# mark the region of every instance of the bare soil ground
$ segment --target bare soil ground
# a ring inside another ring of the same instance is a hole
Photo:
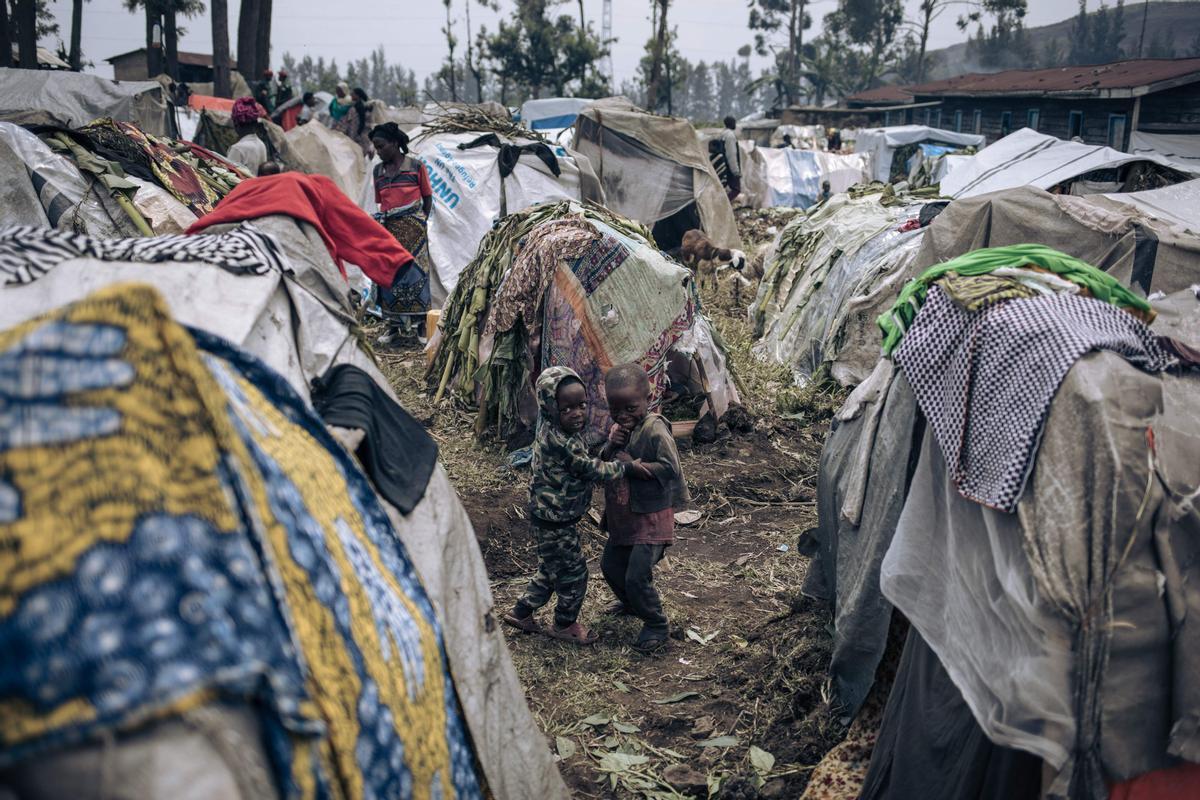
[[[798,534],[816,524],[815,485],[820,448],[839,394],[815,391],[801,399],[799,419],[779,419],[774,401],[790,383],[786,371],[761,363],[751,355],[744,307],[735,309],[723,298],[710,298],[708,310],[726,340],[756,426],[749,434],[732,434],[724,429],[712,444],[679,443],[683,467],[701,520],[681,529],[655,577],[672,624],[672,641],[664,651],[645,657],[630,647],[641,625],[636,619],[601,616],[612,597],[598,570],[604,535],[587,519],[583,526],[592,578],[581,620],[602,636],[598,644],[586,649],[507,629],[511,651],[536,718],[560,760],[560,768],[574,796],[582,798],[799,797],[814,766],[843,733],[828,708],[824,687],[829,655],[828,612],[799,596],[808,561],[797,552]],[[380,360],[408,409],[426,424],[440,443],[442,458],[473,521],[500,611],[514,603],[537,565],[526,515],[528,473],[507,468],[501,448],[475,442],[469,413],[447,406],[433,407],[424,391],[422,355],[404,351],[382,354]]]

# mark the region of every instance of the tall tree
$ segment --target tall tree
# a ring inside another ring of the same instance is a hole
[[[446,13],[446,25],[441,29],[446,38],[448,50],[448,56],[446,64],[442,69],[447,78],[450,92],[450,98],[453,102],[458,100],[457,91],[455,53],[457,40],[453,33],[453,21],[451,15],[452,0],[443,0]]]
[[[211,0],[211,18],[214,72],[214,94],[219,97],[230,98],[232,93],[232,87],[230,63],[230,52],[228,22],[228,0]]]
[[[0,51],[3,55],[3,67],[12,67],[12,27],[10,26],[8,4],[7,0],[0,0]]]
[[[264,0],[241,0],[239,15],[237,35],[237,59],[239,71],[248,82],[258,81],[262,76],[262,69],[259,65],[259,60],[257,50],[257,35],[256,30],[259,19],[260,4]]]
[[[972,23],[978,26],[977,34],[968,40],[967,52],[989,67],[1023,67],[1034,61],[1035,55],[1024,29],[1023,21],[1027,11],[1027,0],[979,0],[972,12],[958,18],[957,25],[964,32]],[[984,27],[984,18],[991,18],[991,28]]]
[[[801,91],[800,81],[802,77],[801,64],[803,48],[803,31],[811,27],[812,19],[805,11],[806,0],[750,0],[749,28],[755,32],[755,48],[761,56],[774,55],[778,76],[789,104],[798,102]],[[772,37],[782,31],[786,34],[786,45],[774,41]]]
[[[83,0],[72,0],[72,15],[71,38],[69,57],[69,62],[73,71],[80,71],[82,62],[81,41],[83,9]]]
[[[16,24],[18,45],[19,49],[18,66],[24,69],[38,69],[37,46],[38,37],[37,26],[37,5],[35,0],[15,0],[16,5],[14,19]]]
[[[1087,7],[1087,0],[1079,0],[1079,12],[1073,22],[1071,33],[1071,43],[1069,59],[1071,64],[1083,64],[1102,63],[1118,60],[1122,55],[1120,43],[1124,36],[1124,0],[1118,0],[1115,9],[1110,9],[1103,1],[1095,12],[1089,14]]]
[[[667,19],[670,0],[652,0],[652,5],[654,28],[654,35],[651,46],[651,59],[649,73],[647,79],[647,100],[652,111],[659,106],[664,94],[662,84],[666,63],[668,40],[668,26]]]
[[[608,49],[591,28],[580,28],[573,16],[562,14],[555,17],[551,14],[563,0],[516,0],[516,10],[511,21],[501,21],[495,34],[480,31],[480,48],[500,82],[501,103],[508,104],[511,93],[537,98],[547,89],[560,96],[571,94],[590,97],[607,90],[607,81],[598,68]]]
[[[865,49],[865,57],[862,62],[860,81],[863,88],[870,88],[875,85],[883,67],[891,58],[891,50],[903,19],[903,8],[900,0],[840,0],[838,10],[826,18],[826,27],[839,33],[844,32],[849,42]]]

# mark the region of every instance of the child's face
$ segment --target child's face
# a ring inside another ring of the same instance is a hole
[[[572,381],[560,386],[556,394],[556,400],[559,412],[558,421],[562,430],[570,435],[582,431],[587,421],[587,400],[585,387],[577,381]]]
[[[649,399],[648,393],[636,385],[632,385],[606,391],[610,414],[616,423],[627,429],[631,429],[645,418],[647,414]]]

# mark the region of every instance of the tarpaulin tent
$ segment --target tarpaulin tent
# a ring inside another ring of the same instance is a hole
[[[854,146],[855,152],[869,155],[871,159],[872,180],[887,182],[899,176],[907,176],[909,169],[907,156],[896,161],[897,151],[909,151],[924,143],[951,145],[957,148],[973,147],[978,148],[983,146],[985,139],[982,135],[958,132],[918,125],[907,125],[893,127],[860,129],[855,133]]]
[[[34,111],[48,112],[60,123],[68,127],[77,127],[104,117],[134,124],[147,133],[160,136],[172,135],[174,128],[173,113],[164,89],[158,81],[120,82],[75,72],[10,69],[0,69],[0,120]]]
[[[132,281],[156,287],[174,319],[249,352],[285,381],[300,403],[308,404],[312,379],[328,375],[334,366],[353,365],[369,376],[377,391],[394,400],[394,394],[360,343],[344,280],[315,228],[287,217],[264,217],[243,225],[214,228],[211,237],[162,237],[134,240],[85,241],[56,239],[51,231],[26,231],[16,245],[4,252],[0,265],[20,268],[24,277],[16,283],[0,281],[0,329],[4,329],[108,287]],[[490,622],[494,614],[486,570],[469,521],[443,469],[435,464],[420,500],[406,514],[380,494],[370,501],[382,507],[436,613],[456,694],[475,755],[492,792],[500,798],[565,797],[566,791],[526,703],[500,628]],[[339,538],[333,528],[324,528],[325,537]],[[265,429],[282,425],[272,416]],[[346,764],[356,761],[352,744]],[[253,431],[263,420],[248,422]]]
[[[1033,754],[1046,763],[1044,797],[1106,797],[1111,783],[1197,759],[1196,695],[1179,682],[1196,670],[1200,648],[1179,617],[1197,603],[1191,540],[1200,521],[1188,498],[1197,480],[1197,373],[1146,372],[1111,351],[1084,355],[1068,370],[1043,419],[1032,470],[1013,515],[970,502],[958,493],[935,435],[927,429],[907,375],[885,358],[845,404],[823,452],[818,482],[819,525],[804,544],[815,557],[803,591],[835,603],[835,643],[831,669],[834,701],[852,716],[875,678],[894,602],[936,657],[969,724],[995,744]],[[924,749],[925,770],[906,770],[890,784],[893,796],[938,796],[937,786],[981,765],[938,761],[955,752],[926,734],[950,730],[948,704],[926,705],[917,697],[892,696],[883,725],[907,725],[875,749],[880,771],[901,747]],[[1200,302],[1190,286],[1154,302],[1154,332],[1192,345],[1200,343]],[[1024,353],[1031,375],[1044,368],[1052,349]],[[972,435],[991,437],[1000,431],[986,427]],[[878,782],[863,797],[880,797]],[[987,386],[977,386],[971,396],[986,396]],[[1193,258],[1191,281],[1200,276]]]
[[[891,195],[876,183],[876,191],[857,196],[838,194],[808,215],[793,220],[779,233],[749,315],[759,340],[755,346],[756,353],[790,367],[799,385],[826,371],[842,385],[854,385],[866,378],[878,357],[878,338],[873,317],[862,310],[895,295],[898,277],[914,257],[925,229],[918,226],[927,199]]]
[[[321,174],[332,179],[348,197],[357,198],[365,179],[367,164],[360,146],[348,137],[317,122],[299,125],[284,134],[295,157],[303,166],[304,171],[310,174]]]
[[[604,202],[598,181],[587,160],[561,146],[545,144],[538,139],[490,132],[485,130],[457,133],[422,127],[410,132],[410,153],[421,160],[428,171],[435,205],[428,224],[429,252],[436,272],[430,277],[433,305],[440,306],[453,291],[463,268],[474,258],[482,239],[499,219],[539,203],[567,200]],[[360,205],[370,213],[376,211],[373,183],[369,171],[360,196]]]
[[[690,123],[682,119],[651,114],[635,106],[623,97],[598,100],[582,111],[576,122],[575,149],[587,156],[604,186],[608,206],[616,212],[657,228],[656,238],[665,249],[677,247],[684,232],[693,227],[701,228],[719,247],[740,248],[741,244],[731,205],[706,153]]]
[[[1078,193],[1121,190],[1128,173],[1125,166],[1142,164],[1174,174],[1173,163],[1160,155],[1124,153],[1107,147],[1062,140],[1025,127],[985,148],[971,158],[958,161],[941,182],[941,190],[947,197],[968,198],[1004,189],[1026,186],[1048,189],[1097,171],[1114,171],[1092,190],[1080,185]]]
[[[598,207],[565,202],[535,208],[506,218],[484,240],[443,312],[436,353],[427,376],[438,397],[448,392],[477,410],[476,433],[495,433],[517,448],[531,441],[538,417],[533,380],[548,366],[570,366],[589,388],[589,419],[583,435],[592,443],[604,438],[610,422],[602,379],[611,366],[631,362],[640,364],[650,376],[654,408],[669,390],[693,400],[692,410],[715,426],[740,399],[716,331],[698,310],[690,271],[664,257],[643,226]]]
[[[553,131],[571,127],[582,110],[595,101],[584,98],[542,98],[529,100],[522,104],[517,120],[523,123],[532,130],[541,131]]]
[[[1136,155],[1156,155],[1165,158],[1181,169],[1194,173],[1200,173],[1200,134],[1182,134],[1152,133],[1138,130],[1130,134],[1129,153]]]
[[[829,181],[831,193],[844,192],[854,185],[866,182],[868,161],[863,154],[839,154],[816,150],[780,148],[759,148],[756,152],[764,161],[767,195],[764,207],[783,206],[801,208],[808,208],[820,198],[823,182]]]

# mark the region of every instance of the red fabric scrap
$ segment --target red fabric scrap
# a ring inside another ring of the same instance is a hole
[[[1184,762],[1177,766],[1149,772],[1132,779],[1110,785],[1110,800],[1192,800],[1200,796],[1200,765]]]
[[[368,278],[380,285],[391,287],[398,270],[413,260],[412,255],[384,228],[356,205],[326,176],[288,172],[277,175],[265,176],[243,181],[222,200],[214,211],[200,218],[188,228],[187,234],[197,234],[214,225],[234,223],[280,213],[308,223],[317,229],[331,256],[345,275],[344,260],[358,266]]]

